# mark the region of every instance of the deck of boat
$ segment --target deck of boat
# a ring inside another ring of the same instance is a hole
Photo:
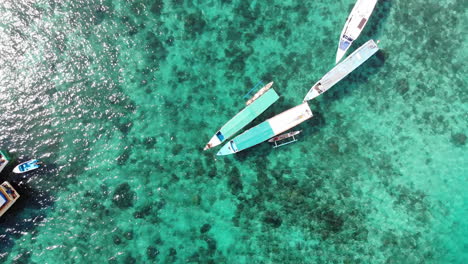
[[[270,89],[264,94],[259,98],[252,103],[237,114],[220,129],[225,138],[229,138],[252,121],[258,116],[262,113],[270,106],[279,99],[279,96],[274,89]]]
[[[340,35],[336,57],[336,63],[338,63],[344,56],[354,41],[358,38],[368,21],[372,13],[377,2],[377,0],[358,0],[354,6],[350,14],[347,19],[342,31]]]
[[[313,116],[312,112],[307,102],[302,103],[302,104],[285,111],[265,121],[241,134],[223,146],[217,155],[228,155],[249,148],[265,141],[276,135],[288,130],[309,119]]]
[[[275,102],[279,99],[279,96],[274,89],[270,89],[247,106],[232,118],[212,137],[204,149],[206,150],[220,144],[227,139],[231,137],[251,122],[258,116],[262,113]]]
[[[357,39],[364,27],[372,13],[377,2],[377,0],[358,0],[349,16],[347,26],[342,35],[345,35],[353,39]]]
[[[379,49],[377,45],[373,40],[369,40],[340,63],[333,68],[320,79],[309,91],[303,101],[311,100],[329,89],[353,71],[378,51]]]
[[[18,200],[20,196],[18,192],[12,187],[10,183],[5,181],[0,186],[0,217]]]

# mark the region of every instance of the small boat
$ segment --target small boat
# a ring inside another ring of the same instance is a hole
[[[298,140],[294,137],[297,135],[301,133],[302,131],[303,130],[299,130],[297,131],[293,131],[288,133],[282,134],[278,136],[272,138],[267,142],[273,143],[274,143],[273,149],[274,148],[280,147],[291,143],[297,142],[296,141]],[[282,141],[292,137],[292,140],[282,143],[278,145],[277,142]]]
[[[285,111],[269,119],[246,131],[224,145],[216,155],[227,155],[236,153],[261,143],[292,128],[309,119],[313,116],[312,112],[307,102],[302,103],[302,104]]]
[[[357,39],[365,26],[375,7],[377,0],[357,0],[347,20],[341,33],[337,51],[336,60],[337,64],[345,54],[353,42],[353,41]]]
[[[205,150],[212,148],[220,144],[235,134],[251,122],[262,113],[275,102],[279,99],[279,96],[274,89],[270,89],[273,83],[272,81],[262,88],[247,102],[247,106],[237,114],[219,129],[206,145],[204,149]]]
[[[34,170],[40,168],[41,162],[35,159],[34,159],[22,163],[16,166],[13,170],[13,172],[19,174]]]
[[[318,96],[329,89],[366,61],[379,50],[378,45],[372,40],[370,40],[364,44],[356,50],[344,60],[333,68],[327,73],[316,83],[312,87],[309,91],[304,99],[304,101],[310,100]]]
[[[6,152],[0,150],[0,172],[6,167],[10,160]]]
[[[20,196],[17,191],[13,188],[9,182],[5,181],[0,186],[0,217],[18,200]]]

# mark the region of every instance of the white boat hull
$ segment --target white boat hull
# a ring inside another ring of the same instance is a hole
[[[340,35],[340,40],[339,40],[336,58],[336,64],[340,61],[346,53],[350,47],[354,40],[358,38],[368,21],[372,13],[377,2],[377,0],[358,0],[352,10],[346,21],[345,25]]]
[[[40,168],[40,162],[37,160],[30,160],[17,165],[13,170],[13,172],[19,174],[25,173]]]
[[[326,74],[316,83],[312,87],[309,91],[304,99],[304,101],[310,100],[316,97],[325,92],[349,74],[366,61],[379,50],[378,45],[372,40],[370,40],[364,44],[356,50],[344,60],[338,64],[331,70]]]
[[[307,102],[301,104],[285,111],[269,119],[246,131],[224,145],[217,154],[219,156],[233,154],[256,145],[288,130],[313,117],[313,114]]]

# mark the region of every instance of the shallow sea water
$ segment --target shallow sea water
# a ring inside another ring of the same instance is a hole
[[[315,117],[298,127],[303,130],[297,143],[275,150],[265,143],[233,156],[215,157],[216,150],[203,152],[202,148],[216,130],[245,105],[243,95],[260,80],[273,81],[281,99],[261,116],[254,124],[300,103],[311,85],[333,67],[338,36],[355,1],[185,1],[181,0],[113,1],[3,0],[0,5],[0,148],[8,150],[17,162],[33,157],[41,158],[47,166],[24,177],[2,172],[1,179],[11,181],[23,197],[0,221],[0,261],[6,263],[468,263],[467,184],[467,77],[466,14],[463,1],[381,1],[362,35],[353,45],[352,50],[371,38],[380,40],[381,51],[348,77],[319,98],[310,102]]]

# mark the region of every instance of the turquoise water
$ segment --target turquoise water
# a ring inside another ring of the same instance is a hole
[[[215,150],[203,152],[202,148],[217,129],[244,106],[243,95],[260,80],[274,82],[281,99],[256,120],[255,124],[300,103],[311,86],[333,67],[338,36],[355,1],[199,1],[165,0],[146,1],[102,0],[61,1],[55,0],[3,0],[0,5],[0,147],[8,150],[17,163],[32,157],[41,158],[48,166],[22,177],[2,172],[1,179],[11,181],[23,197],[0,221],[0,261],[7,263],[468,263],[467,122],[467,21],[464,2],[455,0],[380,1],[363,34],[353,45],[353,50],[371,38],[379,40],[382,51],[337,85],[310,103],[315,117],[300,126],[299,142],[274,150],[266,143],[233,156],[217,157]]]

